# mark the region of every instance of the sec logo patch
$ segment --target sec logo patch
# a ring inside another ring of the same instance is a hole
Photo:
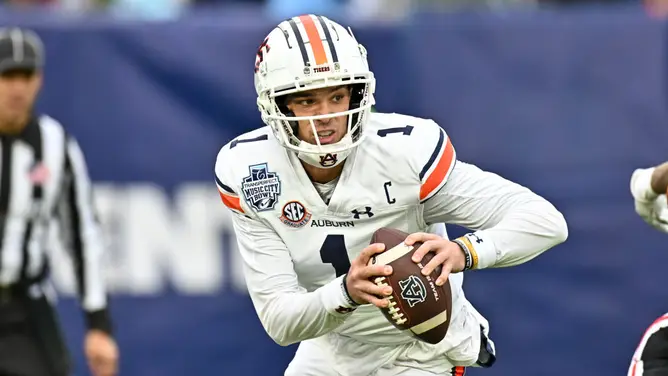
[[[294,228],[298,228],[304,226],[311,219],[311,215],[301,203],[297,201],[290,201],[283,206],[282,213],[280,220],[285,224],[289,226]]]

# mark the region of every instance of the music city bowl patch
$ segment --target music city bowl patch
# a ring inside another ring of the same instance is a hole
[[[282,213],[280,220],[285,224],[289,226],[294,228],[298,228],[303,226],[308,223],[312,216],[300,202],[296,201],[290,201],[283,206]]]
[[[278,174],[269,171],[267,163],[249,166],[250,175],[243,179],[241,186],[246,202],[258,212],[264,211],[273,210],[278,200],[281,190],[281,183]]]

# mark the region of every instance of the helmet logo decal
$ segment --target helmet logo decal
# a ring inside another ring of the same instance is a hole
[[[338,160],[338,154],[337,154],[328,153],[323,156],[322,154],[320,157],[320,165],[324,167],[331,167],[337,164]]]
[[[268,38],[267,36],[258,49],[256,55],[255,69],[254,70],[256,74],[259,70],[260,66],[264,59],[264,54],[269,52],[270,51],[270,47],[268,43]]]

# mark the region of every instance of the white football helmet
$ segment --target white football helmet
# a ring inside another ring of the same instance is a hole
[[[292,18],[284,21],[271,31],[257,51],[255,69],[255,86],[258,97],[257,102],[263,121],[270,126],[282,146],[297,153],[301,160],[311,165],[322,168],[331,168],[342,162],[364,138],[364,127],[368,120],[370,110],[374,102],[375,78],[368,65],[366,49],[358,43],[350,30],[322,16],[308,14]],[[349,110],[343,112],[296,117],[287,108],[286,103],[287,95],[303,91],[349,84],[351,88],[351,98]],[[337,143],[321,145],[317,135],[314,120],[348,115],[348,126],[346,135]],[[310,121],[317,144],[310,144],[298,138],[298,121]]]

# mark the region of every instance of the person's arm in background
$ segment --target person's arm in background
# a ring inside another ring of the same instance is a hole
[[[98,221],[92,197],[92,184],[83,152],[74,137],[68,135],[67,138],[62,193],[57,214],[64,243],[72,256],[81,305],[84,311],[87,325],[84,348],[90,369],[93,375],[116,375],[118,366],[118,349],[112,333],[112,323],[108,307],[107,290],[105,285],[103,256],[105,247],[102,240],[100,225]]]

